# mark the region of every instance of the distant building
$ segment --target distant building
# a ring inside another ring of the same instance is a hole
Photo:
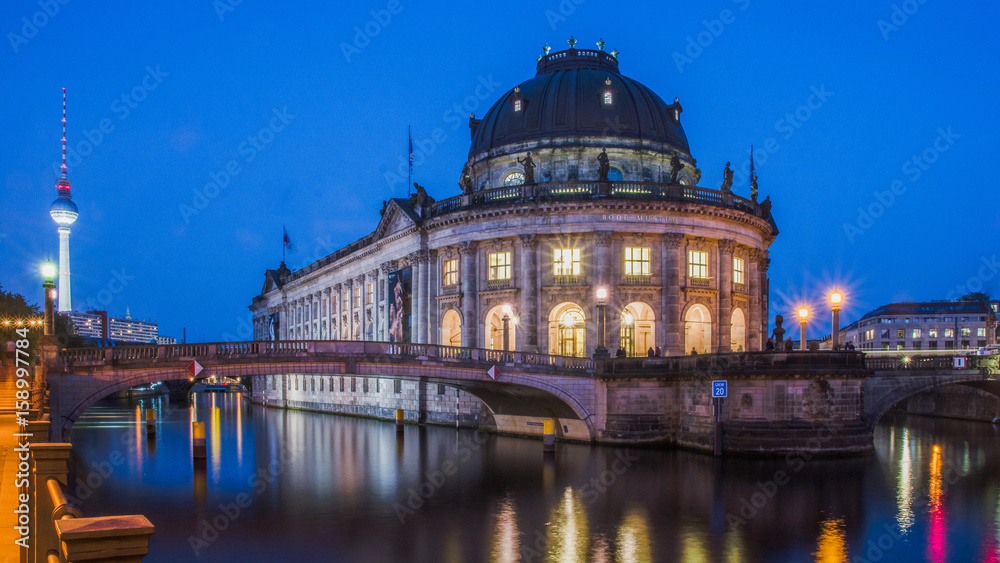
[[[65,314],[72,323],[75,334],[83,337],[107,340],[122,343],[136,343],[145,344],[158,343],[158,325],[154,322],[133,320],[127,310],[125,318],[117,318],[109,317],[105,311],[89,311],[85,313],[69,312]]]
[[[851,342],[860,350],[923,350],[972,349],[985,347],[997,343],[997,302],[986,303],[977,301],[932,301],[922,302],[893,303],[875,309],[845,328],[846,342]]]
[[[178,343],[176,337],[160,336],[156,336],[156,343],[160,345],[169,345]]]

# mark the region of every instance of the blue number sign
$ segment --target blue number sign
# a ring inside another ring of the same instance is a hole
[[[712,382],[712,394],[713,398],[722,398],[727,397],[727,381],[723,380],[716,380]]]

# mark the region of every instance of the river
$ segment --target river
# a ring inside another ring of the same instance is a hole
[[[407,426],[401,437],[390,422],[261,407],[236,394],[202,394],[191,408],[168,404],[165,398],[102,402],[89,409],[73,428],[68,492],[86,515],[143,514],[157,526],[145,562],[216,561],[224,562],[345,561],[369,562],[570,561],[800,562],[805,561],[1000,561],[1000,428],[988,424],[910,416],[887,416],[876,429],[874,455],[847,459],[804,459],[800,454],[776,459],[714,458],[705,454],[676,450],[603,447],[559,443],[555,456],[543,456],[541,441],[432,426]],[[190,436],[191,420],[207,422],[207,461],[192,462]],[[141,408],[158,411],[156,439],[147,439]]]

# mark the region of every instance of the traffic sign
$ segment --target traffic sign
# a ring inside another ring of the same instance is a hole
[[[488,375],[494,380],[496,380],[500,377],[501,373],[499,369],[495,365],[493,366],[487,370]]]
[[[197,377],[204,369],[195,359],[186,367],[187,372],[193,377]]]
[[[727,380],[713,380],[712,385],[712,398],[723,398],[727,397]]]
[[[953,359],[953,369],[966,369],[966,357],[962,356],[954,356]]]

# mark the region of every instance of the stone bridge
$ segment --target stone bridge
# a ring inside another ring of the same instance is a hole
[[[256,401],[288,407],[289,375],[361,376],[435,383],[461,389],[479,398],[493,414],[530,421],[515,428],[502,427],[498,430],[528,435],[540,434],[540,425],[529,420],[556,417],[558,435],[563,439],[617,443],[669,444],[711,451],[715,448],[717,422],[711,392],[711,380],[724,379],[729,382],[728,398],[723,401],[719,418],[723,451],[735,453],[780,454],[791,452],[860,453],[873,451],[872,431],[879,418],[896,403],[923,391],[945,385],[966,385],[1000,395],[998,356],[967,356],[964,369],[955,369],[951,356],[906,359],[866,356],[860,352],[752,352],[690,356],[600,360],[422,344],[318,341],[282,341],[192,344],[61,350],[48,371],[51,392],[52,439],[67,439],[74,422],[94,402],[116,391],[140,384],[190,377],[185,368],[196,359],[205,369],[204,375],[243,377],[283,376],[281,384],[254,394]],[[486,371],[495,365],[501,371],[495,380]]]

